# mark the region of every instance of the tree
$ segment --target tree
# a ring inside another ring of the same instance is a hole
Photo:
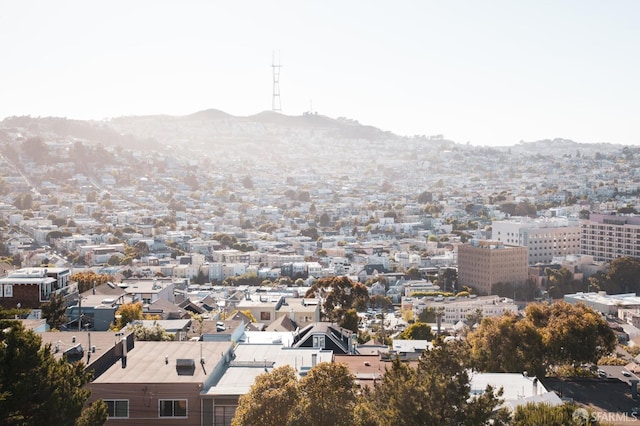
[[[534,327],[540,330],[547,357],[550,364],[560,364],[579,365],[583,363],[596,363],[602,357],[613,352],[617,342],[616,336],[600,313],[583,304],[574,305],[562,301],[547,305],[536,304],[527,306],[525,313],[531,320]]]
[[[539,425],[552,426],[562,426],[574,424],[578,424],[587,426],[596,426],[601,424],[595,416],[590,415],[589,411],[584,410],[585,418],[575,418],[577,407],[575,404],[566,403],[558,406],[553,406],[543,403],[534,403],[530,402],[524,405],[518,405],[515,410],[511,424],[513,426],[535,426]]]
[[[41,305],[42,315],[51,329],[59,329],[61,325],[65,324],[67,322],[66,311],[67,305],[64,296],[59,293],[55,292],[51,294],[49,301],[44,303]]]
[[[479,327],[468,335],[467,339],[470,346],[470,358],[474,367],[479,371],[494,372],[521,372],[526,371],[533,376],[544,376],[546,369],[542,336],[530,321],[520,320],[515,314],[507,313],[500,317],[491,317],[482,319]]]
[[[104,425],[108,418],[107,404],[101,400],[96,400],[83,410],[81,415],[76,421],[75,426],[100,426]]]
[[[244,188],[248,189],[252,189],[254,188],[254,184],[252,179],[251,176],[247,175],[242,178],[242,184]]]
[[[379,294],[377,294],[370,297],[369,303],[372,308],[377,308],[385,310],[392,309],[393,305],[392,300],[388,296],[384,296]]]
[[[358,330],[359,320],[356,309],[351,308],[346,311],[344,316],[339,326],[352,331],[357,334]]]
[[[425,340],[429,341],[433,339],[433,334],[431,328],[428,324],[421,322],[416,322],[410,325],[402,332],[398,335],[397,339],[412,340]]]
[[[351,308],[362,311],[368,306],[369,300],[369,295],[367,287],[360,283],[355,282],[345,276],[335,277],[322,278],[316,281],[306,292],[305,297],[315,298],[319,296],[325,298],[323,305],[323,309],[324,313],[331,321],[342,322],[344,316],[346,311]]]
[[[354,419],[353,414],[357,400],[355,379],[345,364],[337,363],[321,362],[313,368],[300,380],[298,388],[300,396],[290,415],[290,425],[314,425],[323,426],[352,425]]]
[[[141,324],[136,324],[131,328],[135,336],[136,340],[141,341],[171,341],[175,340],[175,334],[169,333],[161,326],[159,324],[155,324],[151,327],[146,327]]]
[[[270,372],[258,376],[247,394],[240,396],[234,418],[231,426],[258,425],[267,425],[286,424],[292,409],[299,399],[299,394],[296,371],[290,366],[286,365],[274,369]]]
[[[119,330],[135,320],[139,320],[143,319],[143,309],[142,302],[136,302],[134,303],[129,303],[121,305],[115,314],[116,321],[113,327],[117,330]]]
[[[406,271],[405,276],[408,280],[419,280],[421,277],[420,271],[415,267],[411,267]]]
[[[401,425],[480,425],[485,424],[506,425],[509,415],[506,409],[497,409],[500,403],[501,390],[496,390],[488,385],[483,395],[470,397],[470,379],[465,361],[468,351],[464,342],[454,341],[445,343],[438,338],[433,349],[423,352],[415,369],[395,358],[390,369],[386,369],[380,384],[375,387],[371,400],[378,412],[377,424],[385,426]]]
[[[91,374],[86,372],[83,362],[68,363],[64,358],[55,359],[50,344],[43,345],[40,337],[31,330],[26,330],[19,322],[2,320],[0,326],[3,331],[0,335],[0,423],[4,425],[73,425],[80,416],[90,393],[84,386],[91,380]],[[98,412],[102,401],[93,403],[88,409]],[[100,418],[93,418],[99,422],[91,424],[102,424],[107,420],[104,415],[99,423]]]
[[[632,293],[630,292],[640,293],[640,260],[632,257],[624,256],[612,260],[608,270],[604,288],[609,294],[624,293]]]
[[[617,342],[615,335],[601,315],[583,304],[574,305],[564,302],[556,302],[551,305],[541,304],[531,304],[526,307],[524,319],[508,313],[500,317],[484,318],[478,328],[468,336],[467,340],[471,348],[472,365],[480,371],[497,372],[517,372],[528,371],[531,375],[542,376],[552,367],[567,365],[576,366],[585,363],[595,363],[603,356],[613,351]]]
[[[114,280],[112,276],[108,274],[98,274],[90,270],[86,272],[79,272],[71,275],[70,280],[76,282],[78,286],[78,291],[81,293],[86,291],[90,289],[94,286],[98,286]]]

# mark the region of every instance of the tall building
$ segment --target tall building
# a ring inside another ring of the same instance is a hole
[[[458,282],[460,286],[465,285],[473,287],[484,294],[491,294],[492,286],[497,283],[505,283],[522,284],[526,282],[528,275],[528,248],[523,246],[507,246],[498,241],[484,240],[471,240],[470,244],[458,245]]]
[[[493,221],[492,226],[492,240],[511,245],[525,246],[529,248],[528,262],[531,266],[540,263],[549,263],[553,261],[553,257],[563,257],[580,253],[580,225],[578,219],[558,218],[551,218],[531,220],[526,218],[515,220]]]
[[[581,254],[593,256],[594,260],[609,262],[616,258],[624,256],[628,256],[636,258],[640,258],[640,216],[609,215],[599,214],[591,214],[589,220],[582,220],[580,227],[581,234],[580,238],[581,250]]]

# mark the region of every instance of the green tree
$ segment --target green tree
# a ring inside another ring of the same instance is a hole
[[[83,410],[81,415],[76,421],[75,426],[101,426],[105,424],[108,419],[107,405],[104,401],[100,400],[96,400]]]
[[[397,338],[407,340],[425,340],[429,341],[433,339],[433,334],[431,328],[428,324],[421,322],[415,322],[407,327],[404,331],[399,334]]]
[[[299,401],[299,393],[296,370],[289,366],[283,366],[274,369],[270,372],[258,376],[247,394],[240,396],[234,418],[231,426],[260,425],[268,425],[287,424],[292,408]]]
[[[542,377],[545,373],[546,369],[542,336],[530,321],[522,320],[510,312],[500,317],[483,318],[478,328],[467,336],[467,340],[470,346],[470,357],[473,367],[480,371],[491,372],[521,372],[526,371],[530,374]]]
[[[567,365],[576,366],[585,363],[595,363],[601,358],[614,350],[617,341],[615,335],[601,315],[583,304],[574,305],[564,302],[557,302],[550,305],[542,304],[529,304],[522,319],[508,312],[500,317],[484,318],[478,329],[468,335],[467,340],[471,348],[472,365],[480,371],[497,372],[517,372],[526,371],[539,377],[545,375],[550,368]]]
[[[446,343],[438,339],[433,349],[424,351],[415,369],[397,359],[393,361],[391,369],[386,370],[380,384],[375,388],[371,399],[379,414],[377,421],[380,426],[403,425],[453,425],[481,425],[485,424],[506,425],[510,416],[506,409],[496,409],[500,404],[502,391],[488,386],[482,395],[470,397],[470,379],[466,364],[467,348],[464,342],[454,341]]]
[[[369,301],[369,305],[373,308],[377,308],[385,310],[391,309],[393,308],[393,304],[390,298],[382,295],[377,294],[370,297]]]
[[[83,362],[68,363],[63,357],[55,359],[50,344],[43,346],[40,337],[31,330],[26,330],[19,322],[2,320],[0,326],[3,331],[0,335],[0,423],[7,426],[18,425],[36,426],[48,424],[55,425],[73,425],[80,416],[91,393],[84,386],[91,380],[91,374],[86,372]],[[99,408],[99,403],[94,403],[93,409]]]
[[[114,325],[114,329],[119,330],[135,320],[139,320],[143,319],[143,309],[142,302],[136,302],[134,303],[129,303],[121,305],[119,309],[116,311],[115,316],[116,321]]]
[[[300,380],[298,388],[300,397],[291,412],[289,425],[312,425],[325,426],[352,425],[354,420],[354,411],[357,400],[357,389],[355,385],[355,379],[345,364],[337,363],[322,362],[315,366]]]
[[[324,297],[323,312],[329,320],[340,323],[348,309],[353,308],[359,311],[365,310],[369,302],[369,295],[367,287],[361,283],[355,282],[344,275],[339,277],[334,277],[322,278],[316,281],[306,292],[305,297],[311,298],[320,297]]]
[[[344,328],[352,331],[356,334],[358,332],[359,318],[355,309],[351,308],[346,311],[344,317],[339,325]]]
[[[171,341],[175,340],[175,334],[167,332],[161,325],[155,324],[151,327],[145,327],[143,324],[139,323],[132,326],[132,330],[135,336],[136,340],[141,341]]]
[[[405,274],[406,279],[411,280],[418,280],[422,278],[420,272],[417,267],[412,267],[407,270]]]
[[[527,306],[525,313],[532,322],[533,326],[541,332],[546,354],[550,364],[556,365],[560,364],[579,365],[583,363],[596,363],[600,358],[613,352],[617,343],[616,336],[600,313],[583,304],[574,305],[561,301],[549,305],[535,304]]]
[[[640,259],[624,256],[615,259],[611,261],[609,268],[607,272],[606,281],[603,289],[610,294],[625,293],[640,293]]]
[[[55,292],[51,294],[49,301],[44,303],[41,305],[42,315],[51,329],[59,329],[61,325],[65,324],[67,321],[66,313],[67,305],[64,296],[59,293]]]
[[[70,280],[77,283],[79,292],[82,293],[86,291],[91,289],[94,285],[98,286],[114,280],[113,276],[106,274],[98,274],[90,270],[86,272],[79,272],[71,275]]]
[[[553,406],[543,403],[530,403],[523,405],[518,405],[515,410],[511,424],[513,426],[537,426],[541,425],[550,426],[561,426],[577,424],[588,426],[596,426],[602,424],[597,420],[597,416],[587,415],[582,422],[578,421],[573,417],[578,407],[574,404],[567,403],[559,406]]]

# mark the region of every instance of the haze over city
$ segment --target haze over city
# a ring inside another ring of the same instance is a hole
[[[639,143],[640,123],[636,118],[640,96],[640,61],[635,53],[640,37],[638,23],[640,4],[632,1],[601,2],[595,1],[517,2],[495,1],[467,1],[451,2],[325,2],[261,1],[231,2],[112,1],[104,3],[19,1],[0,5],[0,38],[3,42],[3,65],[0,69],[0,118],[23,115],[102,120],[117,116],[157,114],[184,115],[212,107],[240,117],[272,109],[272,60],[281,65],[280,86],[282,114],[297,115],[310,111],[331,117],[345,117],[401,135],[443,135],[450,140],[475,145],[512,145],[522,141],[562,138],[588,143],[599,142],[634,145]]]

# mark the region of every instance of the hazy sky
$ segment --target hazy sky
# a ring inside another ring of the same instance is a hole
[[[442,135],[457,142],[478,145],[510,145],[523,141],[560,137],[582,142],[640,143],[640,1],[530,0],[302,1],[214,1],[163,0],[58,1],[1,0],[0,9],[0,119],[12,115],[53,116],[82,119],[101,119],[126,115],[166,114],[184,115],[212,107],[241,117],[272,109],[272,54],[280,51],[280,89],[282,113],[296,116],[311,109],[329,117],[346,117],[402,135]]]

